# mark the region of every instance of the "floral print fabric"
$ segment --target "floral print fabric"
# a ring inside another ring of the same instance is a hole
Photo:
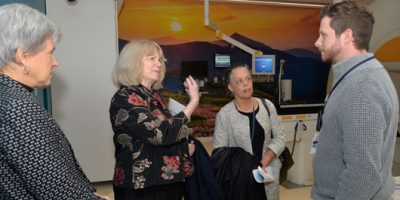
[[[150,90],[140,85],[138,86],[121,87],[112,98],[110,109],[110,120],[114,133],[114,137],[116,164],[113,181],[114,185],[118,187],[138,189],[158,185],[180,182],[184,180],[185,175],[191,175],[192,169],[189,161],[187,137],[191,129],[187,127],[188,119],[182,111],[173,117],[168,110],[164,99],[159,91]]]

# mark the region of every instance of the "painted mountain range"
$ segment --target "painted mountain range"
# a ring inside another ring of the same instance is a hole
[[[240,42],[254,49],[262,51],[265,54],[272,54],[276,56],[275,72],[279,72],[280,62],[281,59],[285,60],[283,67],[282,79],[292,79],[292,99],[304,102],[320,102],[324,100],[328,75],[330,67],[330,63],[326,63],[322,62],[318,53],[306,49],[298,48],[285,51],[278,50],[260,42],[251,39],[237,33],[230,36]],[[227,53],[231,55],[231,63],[246,63],[251,67],[252,58],[250,54],[221,40],[211,42],[196,41],[171,45],[161,45],[167,60],[168,76],[166,77],[164,85],[167,90],[174,92],[182,89],[181,79],[179,76],[182,61],[199,61],[203,63],[207,63],[208,73],[208,77],[222,76],[225,71],[214,67],[214,53]],[[129,41],[123,40],[119,40],[120,49]],[[275,73],[274,82],[277,83],[279,75]]]

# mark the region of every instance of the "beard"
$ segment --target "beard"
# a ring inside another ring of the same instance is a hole
[[[335,58],[341,53],[342,49],[342,48],[338,42],[335,42],[331,47],[321,52],[321,59],[325,62],[330,61],[334,61]]]

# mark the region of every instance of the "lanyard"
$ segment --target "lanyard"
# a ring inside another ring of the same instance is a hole
[[[252,120],[252,125],[251,140],[252,143],[254,135],[255,129],[255,113],[254,108],[253,106]]]
[[[342,80],[352,71],[364,63],[376,57],[372,56],[370,57],[365,59],[355,65],[344,74],[338,81],[334,86],[327,97],[325,101],[325,105],[327,104],[328,100],[333,92]]]
[[[336,88],[339,84],[348,74],[359,66],[368,61],[376,57],[372,56],[370,57],[365,59],[355,65],[346,72],[337,82],[332,89],[328,95],[325,100],[325,104],[324,108],[320,111],[319,111],[318,115],[317,124],[316,130],[319,132],[322,126],[322,116],[324,112],[325,106],[326,106],[329,99],[331,95]]]
[[[251,127],[252,129],[250,135],[251,133],[250,138],[251,136],[251,141],[252,143],[255,131],[255,112],[253,102],[252,103],[252,108],[253,106],[252,113],[252,127]],[[235,102],[234,103],[235,107],[238,112],[240,112]]]

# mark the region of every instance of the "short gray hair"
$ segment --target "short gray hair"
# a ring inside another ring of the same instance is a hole
[[[58,26],[45,15],[34,9],[23,4],[14,3],[12,4],[7,4],[0,7],[0,68],[4,67],[11,62],[16,62],[16,52],[18,48],[25,52],[36,54],[45,47],[45,39],[52,38],[55,44],[61,39],[61,32]]]
[[[120,53],[119,57],[115,66],[112,77],[114,84],[118,86],[118,87],[123,86],[139,85],[142,79],[143,75],[143,67],[142,58],[145,56],[152,55],[158,52],[160,56],[161,70],[159,80],[155,82],[152,86],[153,89],[160,89],[162,86],[162,82],[165,76],[166,69],[165,62],[165,58],[162,50],[160,46],[156,42],[149,40],[142,39],[140,40],[134,40],[125,45]]]

